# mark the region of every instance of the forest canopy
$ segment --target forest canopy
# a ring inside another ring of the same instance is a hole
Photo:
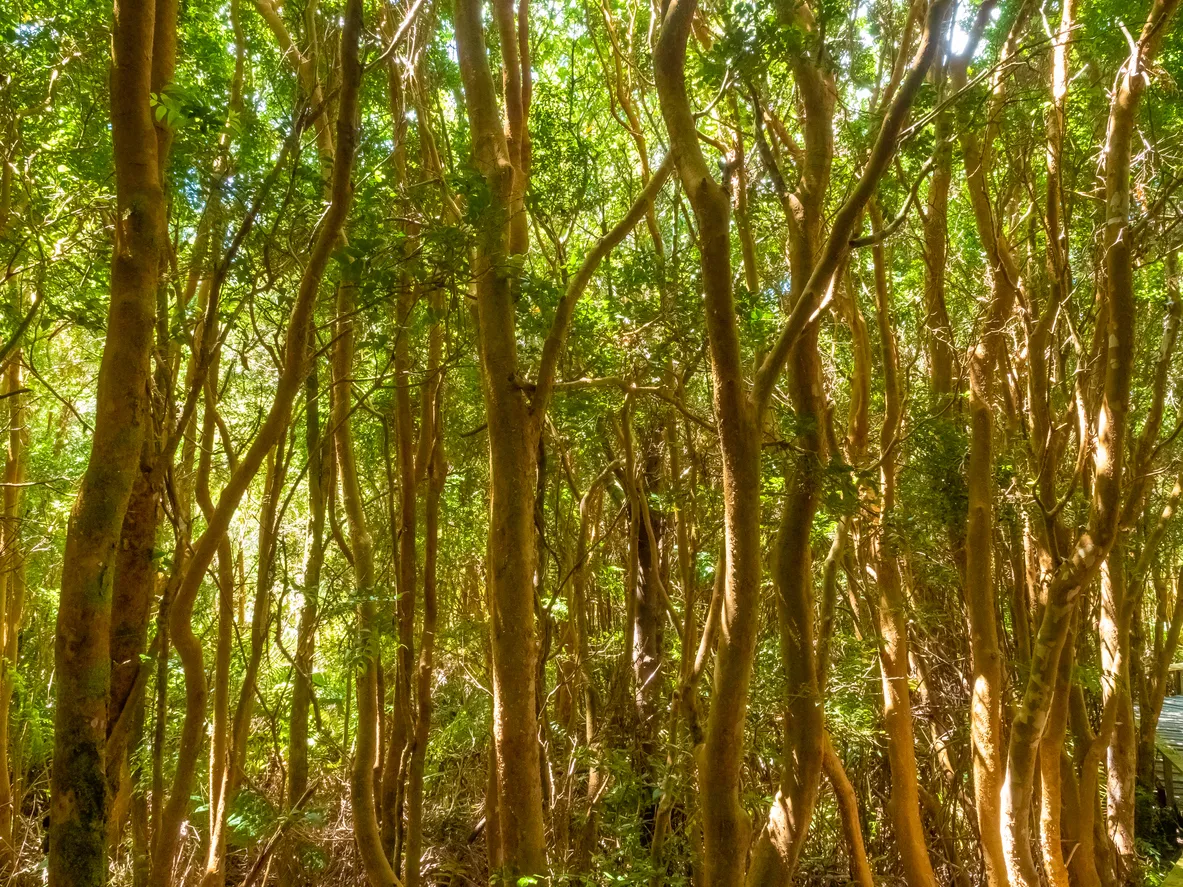
[[[1183,249],[1183,41],[1172,0],[261,0],[0,0],[0,879],[15,885],[177,887],[504,885],[1106,887],[1161,883],[1183,847],[1183,665],[1183,372],[1179,254]]]

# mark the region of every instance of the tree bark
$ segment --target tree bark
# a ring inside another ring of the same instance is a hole
[[[488,422],[491,486],[488,555],[493,687],[493,756],[496,797],[485,802],[496,814],[500,836],[491,836],[508,878],[534,877],[545,883],[547,870],[536,703],[538,650],[534,621],[535,528],[534,505],[539,435],[554,387],[556,369],[578,300],[604,257],[637,224],[669,174],[670,163],[663,164],[621,222],[598,241],[569,281],[544,342],[532,394],[524,380],[517,353],[516,303],[517,285],[515,266],[527,242],[522,198],[529,169],[528,113],[530,81],[525,3],[515,29],[511,1],[498,0],[495,14],[502,37],[507,125],[503,128],[483,33],[480,0],[457,0],[453,17],[466,109],[473,136],[474,162],[488,186],[490,200],[479,221],[473,268],[482,387]]]
[[[897,476],[896,445],[903,428],[903,405],[898,349],[891,317],[884,251],[881,242],[873,247],[877,320],[883,363],[885,413],[880,436],[880,488],[882,499],[876,538],[870,540],[879,595],[874,611],[878,617],[880,669],[892,786],[889,806],[905,878],[910,887],[937,887],[920,816],[909,664],[908,614],[893,534]],[[871,203],[872,232],[881,230],[878,206]]]
[[[819,249],[804,286],[774,344],[760,366],[750,390],[746,384],[731,282],[729,195],[712,176],[702,151],[686,86],[687,42],[697,6],[696,0],[675,0],[667,5],[654,54],[655,82],[675,164],[697,221],[708,339],[711,355],[714,409],[721,450],[727,578],[723,595],[722,622],[705,743],[697,759],[704,842],[704,879],[708,887],[730,887],[743,881],[750,822],[739,800],[744,725],[759,616],[760,562],[760,425],[781,371],[830,289],[858,220],[895,151],[899,133],[936,52],[937,38],[948,0],[938,0],[929,7],[924,34],[910,68],[886,110],[880,131],[858,182],[834,218],[830,235]]]
[[[1118,531],[1134,351],[1135,309],[1134,305],[1132,247],[1129,226],[1131,145],[1135,119],[1146,80],[1140,69],[1155,58],[1179,0],[1156,0],[1129,59],[1120,72],[1111,103],[1105,150],[1105,189],[1106,197],[1104,313],[1108,346],[1098,415],[1093,488],[1087,528],[1078,539],[1070,559],[1060,566],[1048,590],[1047,601],[1032,657],[1030,673],[1011,731],[1003,793],[1002,835],[1007,869],[1013,887],[1036,887],[1039,878],[1030,851],[1030,812],[1038,744],[1044,731],[1055,682],[1055,672],[1081,588],[1096,575],[1114,543]]]
[[[1106,815],[1107,831],[1115,853],[1119,876],[1123,881],[1131,877],[1135,863],[1134,826],[1136,763],[1136,738],[1130,682],[1130,614],[1123,547],[1119,542],[1113,546],[1101,572],[1101,606],[1099,632],[1103,675],[1102,686],[1102,703],[1116,707],[1115,726],[1106,750]]]
[[[441,318],[433,324],[429,339],[428,374],[431,381],[425,396],[420,434],[428,441],[425,470],[427,483],[424,524],[423,616],[417,675],[417,708],[407,782],[407,827],[405,881],[406,887],[418,887],[423,881],[421,874],[424,771],[431,724],[433,663],[437,622],[437,565],[439,542],[439,511],[447,467],[444,454],[442,409],[444,396],[442,373],[443,328]],[[443,309],[442,291],[433,292],[433,308],[439,317]]]
[[[836,752],[827,736],[825,743],[823,764],[826,775],[834,790],[841,820],[843,834],[847,844],[851,866],[851,881],[860,887],[874,887],[874,881],[867,855],[862,833],[856,793]]]
[[[20,799],[14,791],[14,778],[10,775],[9,732],[11,708],[19,649],[19,631],[22,619],[26,586],[25,553],[20,537],[22,498],[26,472],[28,433],[26,412],[22,394],[23,382],[22,352],[18,349],[12,356],[5,374],[5,391],[8,408],[9,431],[4,475],[3,520],[0,526],[0,568],[4,574],[0,584],[3,594],[0,604],[0,736],[0,873],[13,873],[17,853],[16,832]]]
[[[993,557],[994,442],[995,376],[1002,345],[1003,328],[1019,296],[1021,282],[1008,240],[997,224],[989,192],[989,176],[998,124],[994,118],[1004,97],[1002,78],[996,77],[991,88],[986,129],[972,124],[969,107],[962,104],[959,130],[971,207],[990,271],[990,298],[983,313],[982,333],[967,355],[969,382],[969,445],[964,560],[964,581],[972,667],[971,716],[970,726],[974,788],[979,834],[988,887],[1005,887],[1009,883],[1002,828],[1003,741],[1001,720],[1002,680],[1002,653],[999,645],[995,598],[996,572]],[[986,3],[979,10],[969,45],[950,65],[950,79],[955,90],[965,87],[968,64],[990,11]],[[1011,53],[1031,5],[1026,3],[1011,29],[1003,55]]]
[[[747,396],[731,282],[729,196],[711,176],[700,147],[686,89],[685,66],[687,42],[697,3],[693,0],[675,0],[667,6],[654,57],[655,77],[663,116],[681,183],[697,219],[713,386],[714,410],[719,431],[722,468],[726,560],[721,627],[705,741],[697,760],[704,843],[704,879],[709,887],[742,884],[751,821],[740,803],[739,786],[743,757],[743,732],[759,616],[760,552],[759,480],[760,446],[758,416]]]
[[[214,673],[214,699],[209,761],[209,805],[210,829],[203,886],[210,887],[224,883],[225,835],[231,765],[230,676],[234,626],[234,603],[236,586],[233,553],[228,535],[223,534],[217,548],[217,628]],[[212,381],[205,386],[205,408],[202,420],[201,446],[195,491],[198,503],[207,521],[213,517],[214,505],[209,487],[216,421],[216,398],[219,361],[217,352],[212,357],[209,373]],[[217,337],[217,325],[204,332]],[[227,452],[227,462],[233,462],[232,454]]]
[[[72,512],[66,538],[55,646],[56,683],[48,874],[51,887],[89,887],[106,883],[106,838],[109,803],[106,770],[107,709],[110,684],[110,628],[115,551],[133,485],[149,418],[149,378],[165,209],[151,99],[157,9],[153,0],[135,0],[116,5],[112,40],[111,107],[116,182],[117,220],[106,340],[99,372],[90,460]]]
[[[315,354],[309,353],[309,374],[305,381],[306,448],[308,461],[308,485],[309,520],[305,546],[301,592],[302,599],[297,632],[297,645],[293,671],[292,699],[289,722],[288,771],[288,804],[293,804],[303,797],[308,787],[308,720],[312,691],[311,677],[313,672],[319,609],[320,579],[324,556],[325,494],[325,471],[324,448],[329,438],[321,429],[319,379]]]
[[[192,634],[192,613],[201,584],[243,495],[265,458],[287,426],[292,402],[306,376],[305,363],[312,311],[327,264],[344,225],[352,200],[351,178],[357,138],[357,101],[361,72],[356,52],[361,29],[361,3],[357,0],[347,3],[341,46],[342,70],[337,136],[337,154],[333,164],[331,198],[316,235],[288,321],[281,370],[272,404],[250,445],[223,490],[204,533],[196,542],[170,609],[170,625],[186,674],[186,707],[178,756],[179,762],[154,850],[153,880],[156,887],[171,887],[172,865],[189,802],[205,714],[205,678],[200,644]]]
[[[359,642],[356,682],[357,690],[357,728],[350,782],[350,796],[353,809],[354,832],[367,879],[372,887],[392,887],[398,880],[383,847],[375,801],[374,770],[378,762],[379,706],[381,702],[378,692],[379,642],[376,599],[379,594],[375,576],[372,541],[365,512],[354,452],[351,417],[353,400],[352,389],[357,279],[355,269],[342,267],[343,278],[337,288],[337,319],[333,361],[333,386],[332,412],[337,464],[352,551],[357,603]],[[355,55],[349,62],[357,64],[355,43],[350,51]]]

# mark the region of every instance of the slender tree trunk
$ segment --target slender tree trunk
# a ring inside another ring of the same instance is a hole
[[[54,756],[52,773],[48,876],[51,887],[86,887],[105,884],[108,801],[106,758],[107,711],[110,683],[110,628],[115,551],[133,485],[149,418],[149,377],[165,210],[151,100],[157,5],[151,0],[117,4],[113,30],[111,105],[117,204],[115,243],[106,341],[99,372],[91,455],[67,530],[55,648]]]
[[[250,624],[250,646],[241,688],[231,724],[227,749],[225,777],[219,799],[220,805],[219,814],[224,818],[218,827],[224,834],[225,818],[234,804],[239,790],[245,778],[245,769],[251,722],[257,690],[256,683],[268,637],[268,624],[270,616],[271,576],[275,553],[276,516],[286,468],[283,428],[279,433],[276,448],[266,456],[266,474],[259,518],[256,588]],[[218,586],[234,587],[220,578]],[[220,597],[220,613],[224,606]],[[219,553],[219,573],[222,558]],[[205,887],[217,887],[211,882]]]
[[[499,0],[496,11],[503,38],[502,52],[513,51],[506,59],[507,128],[519,138],[511,147],[502,126],[481,23],[481,4],[475,0],[458,0],[453,13],[468,116],[474,135],[475,160],[491,191],[488,219],[479,227],[474,265],[482,384],[488,421],[491,486],[488,563],[494,705],[493,722],[498,840],[508,878],[543,877],[547,869],[536,709],[537,643],[534,621],[534,577],[535,557],[534,498],[540,425],[529,398],[517,380],[518,372],[514,285],[502,268],[510,255],[524,250],[525,216],[520,203],[522,170],[517,154],[524,125],[521,71],[516,65],[517,43],[507,38],[507,17],[512,20],[512,2]]]
[[[814,611],[810,541],[813,519],[820,497],[816,448],[795,468],[778,531],[774,570],[782,668],[788,688],[780,783],[769,817],[756,845],[747,879],[751,885],[789,884],[810,826],[822,776],[825,734],[823,708],[817,674],[817,661],[814,651]]]
[[[874,887],[874,881],[867,855],[862,833],[856,793],[838,756],[827,736],[825,743],[823,764],[826,775],[834,790],[841,820],[842,831],[847,844],[851,865],[851,881],[860,887]]]
[[[970,202],[990,271],[991,297],[985,309],[982,332],[967,356],[969,383],[969,456],[964,558],[964,581],[973,675],[970,728],[978,831],[989,887],[1005,887],[1012,874],[1005,859],[1001,796],[1004,775],[1001,719],[1002,665],[996,618],[993,505],[995,368],[1001,352],[1003,327],[1013,308],[1021,283],[1010,245],[996,221],[989,191],[989,176],[998,126],[998,108],[1005,96],[1003,79],[997,76],[992,84],[986,130],[970,126],[967,106],[961,105],[960,134]],[[964,88],[968,63],[974,49],[967,48],[950,62],[952,87]],[[1010,53],[1029,12],[1028,3],[1012,26],[1003,54]],[[983,7],[975,23],[969,46],[975,48],[990,9]]]
[[[946,303],[946,274],[948,243],[947,210],[952,173],[952,143],[953,115],[948,112],[937,115],[934,126],[934,164],[927,197],[927,209],[924,220],[925,304],[925,339],[930,382],[939,402],[953,395],[956,388],[956,343]],[[937,72],[938,85],[942,88],[947,81],[942,63]],[[947,44],[947,39],[942,38],[942,50]]]
[[[294,805],[305,793],[308,786],[308,720],[312,689],[311,676],[313,671],[319,606],[320,578],[324,555],[325,491],[323,448],[325,444],[319,417],[320,404],[319,377],[314,353],[309,356],[310,371],[305,381],[305,413],[309,487],[309,518],[303,566],[302,601],[299,618],[289,728],[288,775],[288,803]]]
[[[1040,745],[1040,846],[1044,871],[1049,887],[1069,887],[1069,874],[1063,852],[1063,835],[1062,818],[1064,775],[1061,770],[1068,722],[1072,668],[1075,658],[1071,637],[1061,652],[1061,660],[1058,667],[1053,701],[1045,733]]]
[[[1108,835],[1116,854],[1119,876],[1123,881],[1132,876],[1135,863],[1134,825],[1136,761],[1136,738],[1130,682],[1130,614],[1123,545],[1120,541],[1113,546],[1102,569],[1101,582],[1101,614],[1099,631],[1103,674],[1102,689],[1103,702],[1116,706],[1115,727],[1106,751],[1106,818]]]
[[[784,885],[790,882],[809,829],[823,770],[824,716],[814,645],[814,606],[811,539],[812,524],[822,496],[819,479],[829,456],[823,428],[826,405],[817,343],[818,323],[810,324],[790,353],[787,386],[802,429],[797,438],[801,454],[792,468],[778,535],[774,570],[782,668],[788,691],[779,789],[752,857],[748,878],[750,885]],[[757,142],[783,205],[788,231],[788,250],[792,283],[790,301],[794,306],[804,295],[805,283],[815,264],[823,227],[822,204],[829,181],[834,149],[833,120],[836,93],[832,73],[813,62],[812,53],[801,53],[793,65],[805,109],[803,174],[795,191],[789,195],[775,159],[762,134],[761,111],[757,106]],[[810,15],[803,7],[796,13],[810,43],[821,37]]]
[[[1067,862],[1071,878],[1081,887],[1099,887],[1103,883],[1100,872],[1105,867],[1099,865],[1104,849],[1097,840],[1105,841],[1105,833],[1100,821],[1099,769],[1113,724],[1113,708],[1104,711],[1099,732],[1093,733],[1080,684],[1073,683],[1069,698],[1069,720],[1073,736],[1074,760],[1062,759],[1061,770],[1064,785],[1061,810],[1062,840],[1076,848]],[[1112,883],[1108,877],[1104,883]]]
[[[230,672],[234,627],[235,571],[234,556],[228,536],[224,533],[217,546],[217,626],[214,673],[214,699],[209,761],[209,809],[210,829],[203,885],[213,887],[224,882],[224,870],[228,784],[230,772]],[[216,351],[211,357],[209,371],[210,384],[205,385],[205,407],[202,419],[201,443],[195,487],[196,499],[207,521],[211,519],[215,509],[209,485],[213,457],[217,404],[217,381],[219,377],[219,355]],[[219,336],[216,324],[202,334],[213,337]],[[182,631],[182,649],[189,649],[188,639]],[[233,453],[226,452],[227,461],[233,463]]]
[[[131,787],[123,778],[127,769],[128,729],[114,730],[120,719],[126,719],[129,726],[136,703],[136,686],[142,666],[141,657],[147,646],[147,631],[155,598],[157,565],[154,559],[159,517],[158,498],[151,479],[152,461],[155,454],[155,435],[149,426],[121,531],[119,549],[116,555],[110,640],[111,670],[107,758],[108,786],[115,814],[109,821],[109,843],[116,845]]]
[[[908,613],[892,531],[896,501],[896,444],[903,427],[903,404],[898,351],[890,310],[890,295],[886,278],[886,260],[881,243],[874,245],[873,252],[878,327],[884,366],[885,415],[881,432],[880,485],[882,499],[878,538],[872,540],[879,594],[876,610],[879,624],[881,677],[892,784],[890,808],[905,878],[910,887],[937,887],[920,817],[909,665]],[[877,233],[882,227],[877,204],[871,203],[872,230]]]
[[[412,395],[415,384],[412,379],[410,321],[420,290],[410,274],[401,275],[394,313],[395,326],[394,365],[395,372],[394,417],[397,444],[399,511],[395,533],[396,625],[397,643],[393,673],[393,705],[381,787],[383,845],[397,872],[402,849],[404,806],[408,758],[413,737],[412,686],[414,667],[414,635],[418,574],[418,492]],[[407,107],[402,66],[392,57],[387,66],[387,81],[395,144],[393,159],[398,181],[403,188],[407,185],[406,131]],[[407,220],[403,225],[405,255],[411,256],[417,248],[418,221]],[[384,16],[384,29],[390,33],[390,13]]]
[[[378,595],[373,558],[373,546],[368,527],[354,453],[351,412],[357,279],[353,269],[342,268],[343,278],[337,289],[337,325],[333,361],[333,422],[337,463],[353,558],[360,641],[357,674],[358,721],[350,783],[355,835],[368,881],[372,887],[390,887],[398,880],[383,849],[375,804],[374,769],[378,760],[378,707],[381,701],[378,695],[378,625],[375,599]]]
[[[405,879],[406,887],[419,887],[423,880],[421,875],[424,772],[431,725],[433,664],[437,619],[437,571],[440,503],[447,469],[444,454],[442,410],[443,403],[442,356],[443,336],[442,321],[437,320],[430,333],[428,367],[430,385],[424,396],[424,407],[420,435],[428,442],[426,473],[427,487],[424,527],[423,619],[417,676],[417,715],[414,726],[413,747],[409,762],[407,793],[407,829]],[[436,291],[433,295],[433,311],[443,312],[442,292]]]
[[[480,0],[458,0],[453,17],[467,113],[473,136],[474,161],[487,186],[490,199],[477,230],[473,269],[482,386],[488,423],[491,488],[488,563],[493,689],[493,756],[496,798],[486,798],[488,828],[497,820],[500,836],[490,833],[491,861],[500,856],[508,878],[533,877],[545,883],[547,870],[537,704],[539,659],[534,617],[536,542],[534,511],[541,427],[555,388],[555,376],[578,301],[604,257],[638,224],[673,168],[664,162],[622,220],[596,242],[566,286],[541,351],[537,379],[531,391],[523,382],[517,351],[516,305],[519,287],[513,269],[528,243],[522,201],[529,172],[529,138],[525,123],[531,101],[527,3],[522,2],[515,27],[512,0],[498,0],[495,11],[501,38],[506,100],[506,124],[503,128],[482,28]]]
[[[576,548],[571,597],[575,634],[575,670],[583,702],[584,726],[581,743],[591,752],[592,762],[588,768],[586,817],[572,868],[576,873],[585,872],[598,840],[598,793],[605,777],[598,765],[599,753],[597,731],[601,724],[601,709],[599,688],[595,683],[591,665],[587,592],[587,578],[590,573],[590,559],[595,530],[599,522],[603,501],[603,485],[608,478],[611,467],[591,484],[580,500],[579,511],[580,520]]]
[[[4,574],[2,582],[3,597],[0,609],[0,741],[0,874],[12,872],[17,852],[15,837],[20,799],[14,791],[14,778],[10,775],[9,734],[11,707],[19,649],[19,631],[23,614],[25,591],[25,554],[20,535],[22,517],[21,510],[27,458],[26,453],[28,433],[22,388],[23,382],[22,352],[18,349],[12,356],[5,374],[5,392],[8,409],[9,431],[4,476],[3,521],[0,525],[0,567]]]
[[[760,580],[760,423],[784,366],[830,288],[860,216],[895,151],[899,133],[936,52],[936,41],[948,2],[939,0],[930,5],[924,34],[907,75],[885,111],[882,126],[859,181],[834,218],[833,226],[775,343],[759,367],[750,393],[745,380],[731,281],[729,194],[712,176],[702,151],[686,87],[685,66],[687,43],[697,6],[696,0],[675,0],[667,5],[654,55],[655,83],[679,178],[697,219],[707,330],[711,356],[715,418],[720,437],[727,573],[722,606],[722,625],[705,743],[697,759],[704,842],[704,879],[708,887],[731,887],[743,881],[750,823],[738,797],[743,758],[743,733],[758,623]]]
[[[1002,853],[1000,793],[1001,789],[1003,742],[1001,724],[1002,662],[997,630],[993,554],[993,406],[991,400],[993,381],[993,357],[989,342],[984,339],[975,345],[969,357],[969,464],[967,472],[968,497],[965,536],[965,588],[972,671],[970,728],[975,806],[989,887],[1005,887],[1007,877]]]
[[[660,517],[653,515],[647,504],[646,478],[654,478],[656,465],[646,452],[638,454],[633,425],[633,398],[627,395],[620,428],[624,453],[621,475],[628,497],[630,551],[625,590],[631,597],[626,613],[626,652],[631,662],[633,686],[633,710],[637,758],[636,768],[641,781],[642,802],[640,810],[642,845],[651,844],[657,804],[653,798],[655,782],[653,757],[656,753],[657,709],[661,694],[662,625],[665,616],[659,548],[663,526]]]
[[[397,598],[395,622],[397,630],[397,647],[391,732],[384,768],[383,792],[383,845],[389,856],[393,856],[402,822],[402,799],[405,782],[403,770],[406,750],[412,738],[411,693],[414,668],[414,636],[416,599],[418,590],[417,511],[418,503],[412,392],[409,324],[417,293],[409,278],[403,278],[396,311],[397,328],[395,350],[395,416],[397,432],[400,506],[397,533]]]
[[[731,283],[729,196],[710,176],[696,136],[685,81],[686,46],[696,4],[693,0],[677,0],[668,6],[654,58],[656,82],[662,111],[682,185],[698,220],[708,336],[710,344],[715,414],[720,434],[725,529],[726,575],[722,600],[722,623],[713,681],[712,703],[704,743],[697,760],[704,843],[704,877],[708,887],[742,884],[751,821],[739,801],[739,785],[743,756],[743,731],[759,615],[760,559],[759,473],[759,428],[755,411],[747,399]]]
[[[1011,731],[1003,795],[1003,842],[1007,868],[1013,887],[1036,887],[1039,878],[1030,851],[1029,825],[1038,744],[1043,734],[1055,682],[1055,672],[1081,588],[1096,575],[1114,543],[1118,531],[1134,351],[1135,310],[1133,292],[1132,235],[1129,230],[1131,144],[1137,110],[1146,81],[1140,68],[1152,61],[1168,29],[1179,0],[1156,0],[1129,61],[1122,67],[1112,99],[1105,149],[1106,206],[1105,251],[1106,286],[1103,295],[1107,335],[1107,352],[1098,418],[1093,491],[1087,528],[1077,541],[1071,556],[1052,581],[1032,657],[1030,673]]]
[[[351,176],[356,148],[357,100],[361,71],[357,56],[362,14],[360,0],[348,0],[342,37],[342,72],[337,133],[337,154],[333,166],[331,195],[327,211],[321,219],[287,325],[282,364],[272,403],[252,442],[224,488],[202,536],[196,541],[170,608],[170,628],[186,674],[186,704],[178,756],[179,763],[154,847],[153,878],[154,887],[171,887],[173,863],[190,798],[205,716],[205,678],[200,644],[191,629],[193,611],[205,572],[215,557],[218,544],[262,462],[287,427],[291,405],[306,376],[305,364],[312,311],[326,267],[345,223],[352,200]]]

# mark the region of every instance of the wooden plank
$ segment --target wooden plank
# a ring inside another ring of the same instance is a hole
[[[1183,697],[1169,697],[1165,699],[1156,734],[1156,773],[1161,773],[1163,785],[1172,803],[1176,803],[1180,800],[1178,794],[1183,784]],[[1178,871],[1171,883],[1171,887],[1183,887],[1183,871]]]
[[[1157,744],[1158,749],[1173,766],[1176,771],[1183,775],[1183,756],[1178,749],[1165,741],[1159,741]]]
[[[1161,883],[1159,887],[1183,887],[1183,855],[1175,863]]]

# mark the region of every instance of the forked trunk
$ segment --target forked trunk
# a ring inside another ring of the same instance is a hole
[[[157,5],[151,0],[116,4],[112,39],[111,110],[117,208],[107,332],[97,385],[91,455],[72,513],[66,536],[55,645],[54,751],[51,784],[48,874],[50,887],[100,887],[106,882],[108,793],[106,766],[107,711],[110,683],[110,629],[114,559],[150,415],[149,379],[165,210],[151,100]]]

